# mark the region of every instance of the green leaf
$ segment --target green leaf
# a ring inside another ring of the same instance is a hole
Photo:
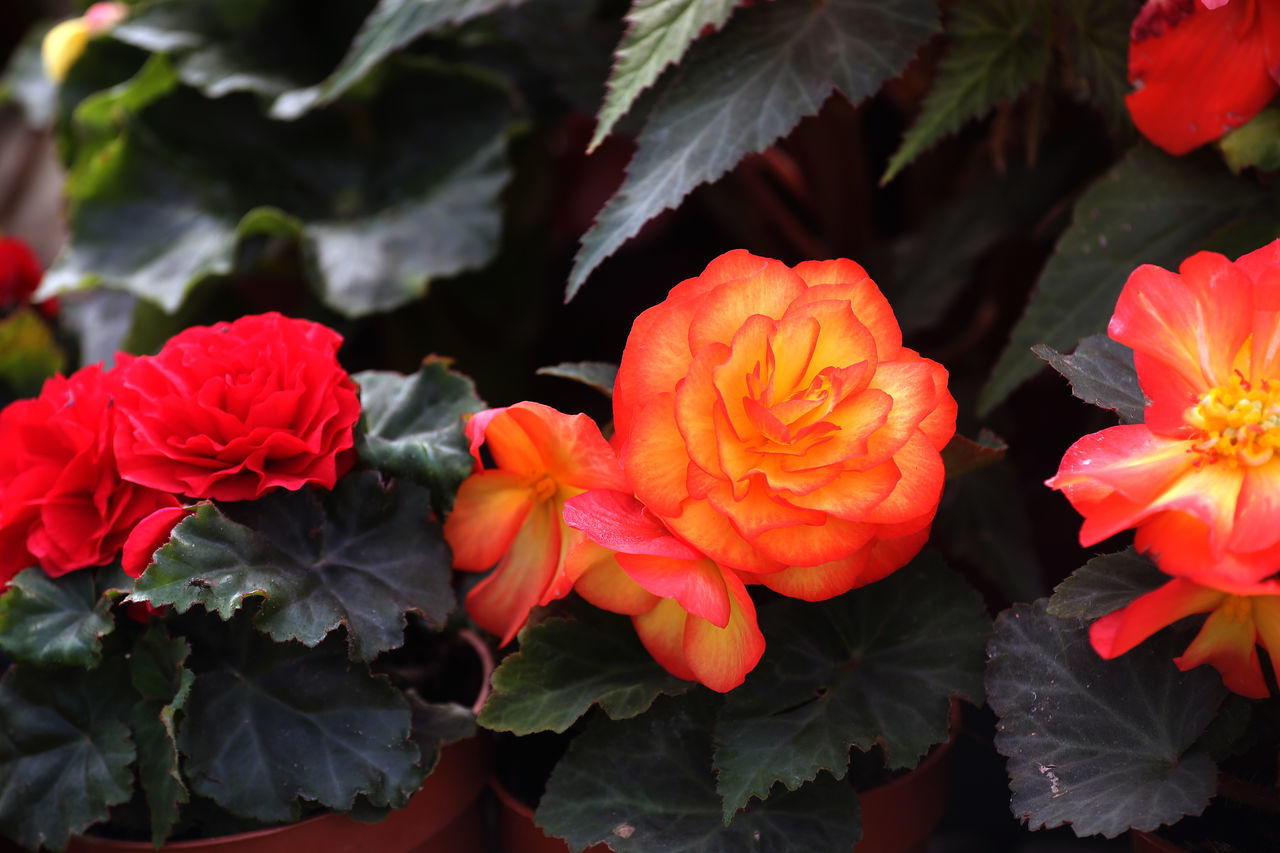
[[[1138,597],[1159,587],[1170,579],[1150,559],[1129,548],[1121,552],[1094,557],[1055,588],[1046,609],[1050,615],[1065,618],[1096,619],[1126,606]]]
[[[303,799],[338,810],[350,810],[360,794],[375,806],[402,807],[421,784],[426,772],[418,765],[419,749],[410,738],[410,710],[402,694],[383,677],[372,676],[364,666],[350,663],[336,638],[311,649],[292,643],[273,643],[237,620],[231,645],[221,657],[219,667],[196,676],[177,735],[191,789],[237,815],[265,821],[297,821]]]
[[[653,85],[667,66],[679,62],[694,41],[708,28],[719,31],[738,4],[736,0],[635,0],[626,16],[627,31],[616,52],[616,60],[607,84],[607,94],[598,116],[595,130],[587,150],[592,151],[609,135],[619,119],[627,113],[641,92]]]
[[[449,370],[447,360],[429,358],[412,377],[384,371],[365,371],[352,376],[360,387],[362,410],[362,428],[357,432],[356,447],[360,460],[388,475],[407,477],[428,487],[437,513],[448,512],[460,483],[471,473],[473,462],[464,430],[463,417],[485,407],[470,379]]]
[[[1032,605],[1018,605],[999,616],[988,650],[987,690],[989,703],[999,717],[995,744],[1006,758],[1013,793],[1011,809],[1034,829],[1069,824],[1078,836],[1097,834],[1113,837],[1130,828],[1149,830],[1203,810],[1215,792],[1218,772],[1210,756],[1192,746],[1209,725],[1226,692],[1217,674],[1207,666],[1181,673],[1171,659],[1185,648],[1186,637],[1173,631],[1162,633],[1114,660],[1104,661],[1091,648],[1085,622],[1047,615],[1043,599]]]
[[[976,441],[956,433],[942,450],[942,456],[946,470],[946,478],[951,479],[981,470],[1004,459],[1008,446],[1006,442],[990,430],[982,428]]]
[[[112,597],[103,594],[90,571],[75,571],[54,579],[36,566],[24,570],[15,577],[0,601],[0,648],[19,660],[42,666],[63,665],[91,668],[97,666],[102,656],[102,638],[113,631],[114,623],[111,612]]]
[[[1039,363],[1029,348],[1040,342],[1063,352],[1082,338],[1104,330],[1124,283],[1136,267],[1147,262],[1174,269],[1224,225],[1251,214],[1266,201],[1256,186],[1240,181],[1201,157],[1174,158],[1142,143],[1083,194],[1074,208],[1073,219],[1041,274],[1033,297],[979,398],[979,415],[989,412],[1036,371]]]
[[[127,666],[122,659],[109,659],[98,669],[65,669],[55,673],[19,664],[10,669],[0,681],[0,833],[33,850],[43,845],[58,851],[65,847],[71,835],[107,818],[109,807],[129,799],[133,786],[132,764],[136,754],[126,725],[122,722],[132,702]]]
[[[196,514],[183,520],[136,584],[131,599],[174,607],[181,614],[197,603],[227,620],[242,606],[246,597],[266,597],[253,623],[279,641],[294,639],[313,647],[340,625],[346,626],[352,660],[372,660],[379,652],[402,645],[407,612],[418,612],[431,624],[440,628],[455,604],[450,582],[451,557],[438,525],[430,521],[432,514],[427,491],[410,483],[393,483],[384,490],[375,471],[347,475],[324,500],[316,491],[276,492],[258,500],[217,507],[209,503],[201,504]]]
[[[337,67],[317,84],[280,94],[270,109],[273,118],[293,120],[310,110],[332,102],[348,91],[368,75],[370,71],[394,53],[403,49],[423,35],[449,25],[455,25],[506,6],[518,4],[524,0],[380,0],[363,23]]]
[[[1280,110],[1269,106],[1248,122],[1225,135],[1217,143],[1230,169],[1237,173],[1251,167],[1268,173],[1280,169]]]
[[[1135,3],[1112,0],[1058,0],[1057,7],[1063,12],[1070,27],[1064,40],[1069,64],[1070,82],[1076,90],[1101,111],[1111,129],[1117,133],[1131,127],[1124,99],[1130,88],[1127,74],[1129,34],[1136,12]]]
[[[921,112],[892,157],[881,180],[882,185],[890,181],[918,155],[971,120],[983,116],[1003,101],[1011,101],[1045,78],[1049,67],[1052,8],[1048,0],[963,0],[952,7],[951,18],[946,28],[950,44],[938,67],[935,80]]]
[[[179,816],[179,805],[189,802],[189,796],[179,765],[179,754],[176,741],[175,714],[183,707],[195,675],[183,665],[191,649],[184,639],[168,637],[158,623],[152,623],[139,641],[134,644],[129,659],[132,683],[143,698],[131,710],[129,720],[138,751],[138,775],[150,812],[152,841],[158,845],[169,835]]]
[[[328,305],[350,317],[388,310],[423,295],[430,280],[484,265],[496,250],[501,223],[499,196],[509,176],[504,154],[511,109],[507,91],[483,72],[406,59],[388,71],[382,86],[358,103],[310,114],[295,123],[274,122],[261,115],[252,96],[234,94],[210,102],[188,88],[162,88],[145,73],[108,104],[87,103],[77,114],[85,136],[102,135],[114,140],[81,159],[73,173],[72,237],[68,248],[46,274],[42,297],[96,283],[128,290],[173,312],[201,279],[233,271],[238,247],[250,236],[266,235],[300,240],[305,272]]]
[[[762,850],[774,853],[851,850],[861,835],[857,802],[853,787],[826,777],[795,792],[779,794],[724,826],[720,803],[713,784],[710,731],[714,709],[704,690],[680,700],[660,700],[649,713],[622,722],[596,716],[553,770],[534,820],[551,834],[565,838],[574,851],[602,841],[619,853],[662,850],[666,853],[737,853],[746,850]]]
[[[553,376],[573,380],[597,389],[608,396],[612,397],[614,384],[619,367],[613,363],[590,361],[569,362],[538,368],[537,374]]]
[[[44,37],[55,21],[41,21],[32,26],[26,33],[15,49],[0,81],[0,102],[12,100],[21,106],[28,123],[37,127],[45,127],[52,123],[57,101],[57,85],[45,75],[41,54]]]
[[[1103,334],[1084,337],[1071,355],[1065,355],[1047,345],[1032,346],[1032,351],[1070,381],[1073,395],[1084,401],[1116,412],[1124,424],[1143,423],[1146,399],[1138,380],[1132,350]]]
[[[819,604],[783,599],[760,608],[761,629],[770,640],[760,663],[743,685],[729,694],[714,731],[724,818],[726,822],[753,797],[765,798],[776,781],[793,790],[825,770],[842,779],[847,770],[851,745],[865,751],[879,743],[891,768],[913,767],[932,745],[948,739],[950,698],[959,694],[980,703],[982,694],[983,649],[991,625],[979,594],[931,555],[922,556],[883,580]]]
[[[588,622],[554,617],[520,632],[520,651],[506,658],[490,679],[493,691],[478,719],[483,727],[522,735],[545,730],[563,732],[596,703],[612,718],[621,720],[644,712],[659,694],[679,694],[691,685],[667,673],[643,647],[626,617],[602,614]]]
[[[934,0],[832,0],[823,4],[802,0],[777,0],[740,10],[723,30],[699,41],[671,77],[649,115],[621,190],[607,203],[584,238],[570,278],[567,294],[571,299],[592,271],[659,212],[676,206],[694,187],[722,176],[746,154],[760,151],[791,130],[802,117],[816,113],[834,89],[856,104],[876,91],[884,81],[900,74],[922,43],[938,29]]]

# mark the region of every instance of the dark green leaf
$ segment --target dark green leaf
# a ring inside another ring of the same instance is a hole
[[[130,724],[138,751],[138,775],[150,812],[152,840],[157,845],[167,837],[178,819],[178,807],[190,800],[180,769],[174,717],[184,704],[195,676],[183,664],[191,649],[182,638],[169,638],[157,624],[153,623],[142,638],[134,644],[129,658],[132,682],[143,698],[130,711]]]
[[[376,806],[402,807],[419,787],[426,772],[419,765],[419,750],[410,738],[410,710],[404,698],[385,678],[372,676],[365,667],[347,660],[340,641],[332,640],[311,649],[292,643],[273,643],[241,623],[220,667],[198,675],[185,705],[178,738],[192,791],[214,800],[232,813],[265,821],[294,821],[301,815],[301,800],[310,800],[337,810],[350,810],[359,794]]]
[[[114,630],[111,608],[112,599],[96,587],[92,571],[75,571],[53,579],[38,567],[24,569],[15,577],[0,601],[0,647],[17,659],[42,666],[67,665],[87,668],[97,666],[101,658],[101,638]]]
[[[1011,101],[1045,78],[1049,66],[1052,8],[1048,0],[963,0],[953,6],[946,30],[949,40],[948,50],[940,62],[932,88],[915,123],[906,133],[901,145],[890,160],[880,183],[887,183],[922,152],[969,121],[983,116],[1003,101]]]
[[[1152,561],[1129,548],[1121,552],[1094,557],[1055,588],[1046,610],[1050,615],[1067,618],[1095,619],[1126,606],[1141,595],[1153,590],[1171,579],[1156,567]]]
[[[1185,647],[1187,637],[1166,631],[1113,661],[1103,661],[1091,647],[1085,622],[1047,615],[1043,599],[1033,605],[1018,605],[1000,615],[988,651],[987,693],[990,704],[999,717],[995,746],[1008,760],[1013,812],[1034,828],[1070,824],[1077,835],[1102,834],[1112,838],[1130,828],[1148,830],[1204,809],[1216,789],[1217,772],[1210,755],[1191,747],[1207,728],[1226,692],[1218,675],[1207,666],[1181,673],[1171,659]]]
[[[657,664],[639,641],[627,617],[600,614],[589,622],[554,618],[521,631],[519,652],[505,659],[491,678],[493,693],[479,715],[479,723],[487,728],[524,734],[546,730],[563,732],[594,704],[598,704],[615,720],[642,714],[659,694],[679,694],[691,685],[671,675]]]
[[[70,835],[108,817],[108,807],[129,800],[133,786],[132,763],[136,755],[127,727],[122,721],[136,697],[131,693],[127,666],[122,659],[109,659],[98,669],[66,669],[53,673],[22,665],[11,668],[0,683],[0,834],[34,850],[43,844],[57,851],[65,847]]]
[[[1258,209],[1264,198],[1256,186],[1237,180],[1205,159],[1194,157],[1172,158],[1145,144],[1134,149],[1081,197],[1074,209],[1073,219],[1040,277],[1034,297],[1015,329],[979,400],[979,415],[989,411],[1036,371],[1039,363],[1029,348],[1040,342],[1062,351],[1105,328],[1125,281],[1135,268],[1144,262],[1175,268],[1219,228]]]
[[[1233,130],[1221,138],[1218,143],[1228,165],[1236,173],[1251,167],[1267,172],[1280,170],[1280,110],[1270,106],[1245,124]]]
[[[618,364],[603,362],[585,361],[558,364],[537,369],[538,375],[548,375],[577,381],[594,388],[611,397],[618,369]]]
[[[998,436],[985,428],[980,431],[977,441],[969,439],[957,433],[942,450],[942,456],[946,469],[946,477],[950,479],[977,471],[999,462],[1005,457],[1009,445]]]
[[[45,127],[51,123],[56,108],[57,86],[45,74],[41,54],[41,49],[44,37],[54,22],[42,21],[31,27],[15,49],[0,81],[0,102],[12,100],[21,106],[29,123],[34,126]]]
[[[826,778],[794,792],[784,792],[736,818],[727,828],[722,821],[720,800],[713,785],[710,732],[714,709],[703,691],[681,700],[661,700],[646,714],[623,722],[595,717],[553,771],[534,818],[547,832],[567,839],[571,849],[580,850],[593,843],[604,842],[619,853],[658,851],[673,853],[738,853],[747,850],[793,853],[850,850],[860,837],[858,806],[852,786]]]
[[[597,118],[596,126],[588,151],[599,145],[631,107],[641,92],[653,85],[667,66],[679,62],[692,43],[701,36],[705,28],[720,29],[738,4],[736,0],[635,0],[626,16],[627,31],[616,52],[616,61],[607,83],[608,93]]]
[[[429,358],[413,376],[381,371],[364,371],[353,376],[361,388],[362,428],[357,434],[356,447],[360,460],[388,475],[407,477],[428,487],[437,513],[447,512],[461,483],[472,470],[473,461],[463,427],[463,417],[484,407],[469,379],[448,369],[448,361]]]
[[[1101,111],[1114,132],[1130,127],[1124,97],[1130,90],[1127,69],[1129,34],[1137,9],[1135,3],[1112,0],[1058,0],[1057,7],[1063,11],[1070,26],[1065,41],[1070,74],[1069,84]]]
[[[1132,350],[1103,334],[1084,337],[1071,355],[1064,355],[1046,344],[1031,347],[1036,356],[1047,362],[1070,381],[1073,395],[1084,401],[1116,412],[1124,424],[1143,423],[1146,399],[1138,380]]]
[[[938,28],[934,0],[834,0],[822,4],[801,0],[777,0],[740,10],[723,30],[697,42],[655,103],[638,140],[638,149],[621,190],[609,201],[584,239],[569,280],[568,297],[572,297],[593,269],[661,211],[675,207],[694,187],[722,176],[746,154],[762,150],[789,131],[802,117],[816,113],[833,90],[839,90],[854,104],[874,93],[885,80],[899,75],[921,45]]]
[[[450,583],[451,557],[438,525],[432,522],[427,491],[409,483],[393,483],[384,490],[375,471],[346,476],[322,501],[317,491],[277,492],[255,501],[216,507],[207,502],[175,528],[171,539],[137,583],[131,599],[172,606],[183,613],[196,603],[228,620],[248,596],[266,596],[253,624],[278,640],[295,639],[312,647],[340,625],[346,626],[352,659],[372,660],[379,652],[402,645],[407,612],[415,611],[439,628],[455,604]]]
[[[950,698],[960,694],[978,703],[982,693],[983,647],[991,626],[979,594],[927,553],[883,580],[819,604],[783,599],[760,608],[761,629],[769,640],[763,659],[743,685],[729,694],[714,732],[725,821],[754,797],[764,798],[776,781],[793,790],[825,769],[841,779],[846,773],[851,745],[866,750],[881,744],[890,768],[913,767],[931,746],[948,738]]]

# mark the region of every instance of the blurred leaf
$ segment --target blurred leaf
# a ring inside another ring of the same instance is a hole
[[[1075,206],[1072,221],[1041,274],[1030,303],[1014,330],[979,399],[979,415],[989,412],[1037,370],[1038,362],[1029,347],[1042,343],[1062,351],[1105,328],[1124,283],[1135,268],[1146,262],[1175,269],[1218,229],[1233,220],[1246,217],[1266,202],[1257,186],[1238,180],[1200,156],[1173,158],[1144,143],[1134,149],[1083,194]]]
[[[1094,557],[1055,588],[1046,608],[1048,615],[1064,618],[1096,619],[1126,606],[1138,597],[1159,587],[1170,579],[1150,559],[1129,548],[1121,552]]]
[[[814,603],[783,599],[760,607],[760,627],[769,640],[763,659],[741,687],[729,693],[714,731],[718,785],[726,821],[753,797],[765,798],[776,781],[793,791],[825,769],[838,779],[845,777],[851,745],[865,751],[881,745],[889,768],[913,767],[932,745],[948,739],[950,698],[958,695],[982,702],[983,648],[991,626],[979,594],[928,553],[884,579],[825,602]]]
[[[300,239],[307,273],[326,303],[349,317],[388,310],[423,295],[429,280],[484,265],[496,250],[501,223],[500,194],[509,176],[504,154],[511,109],[506,91],[483,73],[425,61],[401,62],[366,102],[309,114],[295,123],[274,122],[261,115],[252,96],[234,94],[211,102],[163,77],[163,62],[155,59],[130,87],[88,102],[76,113],[85,135],[114,139],[78,163],[71,176],[71,244],[46,276],[41,296],[99,283],[118,286],[174,311],[201,277],[231,272],[241,240],[257,233]]]
[[[470,379],[448,370],[448,361],[428,358],[413,376],[381,371],[365,371],[352,376],[360,387],[362,410],[362,429],[357,432],[356,448],[361,461],[391,476],[407,477],[428,487],[436,513],[448,512],[460,484],[471,472],[473,463],[463,425],[463,416],[485,408]]]
[[[130,724],[138,750],[138,774],[151,816],[152,843],[160,844],[170,833],[179,816],[178,807],[190,800],[180,769],[174,718],[184,704],[195,675],[183,665],[191,649],[184,639],[168,637],[158,623],[152,623],[141,639],[133,645],[129,658],[132,682],[143,698],[130,710]]]
[[[304,799],[338,810],[351,809],[357,795],[365,795],[374,806],[403,807],[426,775],[418,763],[419,749],[410,739],[410,712],[404,697],[383,677],[372,676],[365,667],[347,660],[341,641],[335,638],[311,650],[296,643],[275,643],[238,621],[233,623],[231,644],[219,657],[219,666],[196,676],[177,735],[191,789],[238,815],[266,821],[297,821]]]
[[[0,102],[12,100],[21,106],[28,123],[36,127],[45,127],[51,124],[57,105],[57,85],[46,76],[43,66],[41,51],[44,36],[55,22],[48,20],[38,22],[29,29],[15,49],[0,81]]]
[[[619,365],[605,362],[586,361],[565,363],[542,367],[537,370],[538,375],[548,375],[577,381],[594,388],[611,397]]]
[[[627,31],[616,52],[616,62],[610,74],[605,102],[600,109],[594,133],[587,150],[593,151],[611,132],[619,119],[627,113],[641,92],[653,85],[668,65],[679,62],[694,41],[708,29],[719,30],[739,3],[732,0],[635,0],[627,14]]]
[[[364,21],[341,61],[322,81],[312,86],[281,93],[269,110],[273,118],[288,120],[296,119],[307,111],[332,102],[356,85],[375,67],[392,54],[403,49],[425,34],[449,25],[455,25],[505,6],[518,4],[524,0],[378,0],[377,5]]]
[[[1122,422],[1128,424],[1143,423],[1146,399],[1138,380],[1132,350],[1101,333],[1083,338],[1072,354],[1065,355],[1047,345],[1032,346],[1032,352],[1069,380],[1073,395],[1084,401],[1116,412]]]
[[[1248,122],[1226,134],[1217,143],[1223,154],[1227,164],[1233,172],[1238,173],[1246,168],[1253,167],[1265,172],[1280,170],[1280,109],[1269,106]]]
[[[714,708],[704,690],[677,700],[661,700],[646,714],[622,722],[596,716],[553,770],[534,821],[549,833],[567,839],[570,848],[577,851],[600,841],[619,853],[662,851],[672,853],[739,853],[748,849],[776,853],[851,850],[861,835],[858,804],[852,786],[827,778],[807,785],[797,792],[784,792],[736,818],[727,828],[721,818],[721,803],[713,785],[711,729]]]
[[[919,115],[889,162],[880,184],[886,184],[921,153],[969,121],[985,115],[1003,101],[1011,101],[1045,78],[1049,66],[1052,8],[1048,0],[963,0],[953,5],[946,31],[950,45],[938,66],[933,85]]]
[[[493,692],[481,711],[478,722],[486,728],[523,735],[538,731],[563,732],[596,703],[612,718],[621,719],[644,713],[659,694],[678,694],[692,686],[662,669],[639,641],[627,617],[600,614],[587,621],[553,618],[521,631],[519,652],[506,658],[491,677]]]
[[[36,396],[45,379],[64,369],[66,356],[58,346],[48,324],[32,309],[26,306],[0,321],[0,380],[7,384],[18,397]]]
[[[1114,660],[1104,661],[1091,648],[1085,622],[1047,615],[1043,599],[1034,604],[1021,604],[999,615],[988,651],[987,691],[989,703],[999,717],[995,746],[1006,757],[1013,795],[1011,809],[1034,829],[1070,824],[1077,836],[1100,834],[1113,838],[1131,827],[1146,831],[1202,811],[1216,790],[1217,770],[1209,755],[1192,747],[1212,720],[1226,692],[1217,673],[1205,666],[1183,673],[1171,661],[1184,648],[1187,638],[1169,630]]]
[[[50,577],[41,568],[33,567],[22,571],[13,579],[0,601],[0,648],[18,660],[42,666],[63,665],[90,668],[98,665],[102,657],[101,638],[115,630],[111,612],[112,596],[102,594],[91,571],[74,571],[57,578]]]
[[[776,0],[740,10],[723,30],[697,42],[665,86],[648,117],[622,188],[605,206],[582,241],[566,292],[571,299],[592,271],[658,213],[676,206],[695,186],[719,178],[748,153],[759,152],[792,129],[802,117],[816,113],[834,89],[856,104],[876,92],[884,81],[899,75],[924,41],[938,29],[935,0],[836,0],[818,5],[807,0]]]
[[[127,726],[122,721],[136,697],[131,694],[126,663],[122,658],[109,658],[98,669],[63,669],[53,673],[24,665],[13,666],[0,681],[0,834],[32,850],[44,845],[55,850],[64,849],[71,835],[107,818],[109,807],[130,799],[134,782],[130,767],[136,755]]]
[[[968,439],[957,432],[942,450],[942,456],[946,469],[946,478],[951,479],[972,473],[997,463],[1003,459],[1008,449],[1007,443],[993,432],[984,428],[980,432],[977,440]]]
[[[407,611],[419,612],[432,626],[441,627],[455,603],[450,583],[451,557],[438,525],[430,521],[432,514],[426,490],[405,481],[382,488],[377,471],[346,475],[328,495],[310,489],[297,492],[278,491],[260,499],[217,507],[207,502],[175,528],[171,538],[137,582],[131,599],[175,607],[180,614],[196,603],[228,620],[249,596],[266,598],[254,619],[255,626],[280,641],[294,639],[313,647],[341,625],[346,627],[352,660],[372,660],[378,653],[402,645]]]
[[[1064,39],[1070,70],[1074,78],[1084,84],[1086,98],[1099,109],[1114,132],[1131,127],[1123,97],[1130,91],[1127,66],[1129,32],[1138,8],[1132,0],[1057,0],[1057,5],[1071,26]]]

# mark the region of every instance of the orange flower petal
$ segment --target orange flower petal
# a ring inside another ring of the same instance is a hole
[[[698,679],[686,660],[684,649],[684,636],[688,615],[674,599],[660,599],[656,605],[646,613],[633,616],[633,624],[642,643],[653,658],[670,673],[679,678],[691,681]]]
[[[472,422],[481,421],[484,425],[483,436],[485,445],[493,457],[496,468],[531,476],[545,472],[546,464],[542,452],[526,431],[520,420],[512,416],[512,406],[497,411],[485,420],[481,416],[491,414],[487,412],[472,417]],[[476,441],[472,438],[473,447]]]
[[[617,554],[617,561],[629,577],[646,590],[660,597],[676,600],[684,610],[706,620],[719,627],[723,627],[728,623],[731,613],[730,595],[727,591],[721,570],[709,559],[682,560],[659,556],[627,554]]]
[[[1252,552],[1269,548],[1280,542],[1280,459],[1274,459],[1262,466],[1243,468],[1243,479],[1235,506],[1235,515],[1230,537],[1225,546],[1233,551]]]
[[[765,647],[765,640],[758,626],[755,607],[743,583],[730,572],[726,572],[723,578],[732,602],[731,614],[726,624],[719,626],[691,614],[688,618],[683,639],[684,657],[699,683],[719,692],[726,692],[742,684],[746,676],[759,662]]]
[[[527,620],[529,612],[541,599],[545,589],[553,583],[560,559],[561,545],[561,524],[552,502],[542,502],[535,507],[519,530],[505,556],[494,571],[470,591],[466,600],[467,610],[479,626],[501,637],[501,645],[509,643]]]
[[[876,344],[878,359],[887,360],[897,357],[902,341],[901,331],[890,304],[860,265],[852,261],[842,259],[833,261],[817,261],[802,263],[795,267],[795,272],[809,284],[809,291],[799,301],[801,305],[810,300],[836,298],[848,301],[857,317],[871,332]]]
[[[574,573],[574,590],[587,601],[596,607],[613,612],[628,615],[640,615],[652,609],[660,599],[642,588],[628,576],[618,563],[613,552],[587,541],[571,550],[566,562],[567,568]]]
[[[898,466],[891,461],[865,471],[855,470],[841,472],[821,488],[799,495],[788,496],[788,502],[799,507],[803,507],[850,521],[871,521],[871,513],[893,494],[903,479]],[[928,445],[934,456],[938,456],[938,452]],[[927,440],[920,439],[927,445]]]
[[[941,450],[955,435],[958,410],[957,402],[948,389],[949,372],[940,364],[931,360],[926,360],[932,369],[934,380],[934,407],[919,424],[920,431],[926,435],[937,449]]]
[[[542,463],[542,469],[559,484],[575,489],[627,488],[625,478],[615,453],[604,439],[597,424],[585,414],[567,415],[545,405],[525,401],[507,408],[507,416],[518,425],[537,451]],[[491,437],[489,445],[498,460],[499,442]]]
[[[714,475],[721,473],[715,415],[725,407],[712,376],[717,367],[731,354],[729,348],[722,343],[702,348],[691,364],[687,376],[676,388],[674,395],[674,420],[685,447],[685,453],[694,464]],[[740,407],[742,398],[733,401]]]
[[[826,519],[825,513],[799,507],[777,497],[763,482],[763,478],[755,477],[740,499],[734,497],[733,491],[725,484],[717,483],[706,496],[706,500],[719,512],[727,517],[742,537],[750,541],[766,531],[799,525],[808,526],[821,525]]]
[[[852,555],[876,534],[876,525],[844,520],[830,515],[822,525],[776,529],[764,532],[753,541],[759,552],[777,561],[781,568],[792,566],[811,566],[845,558]]]
[[[777,571],[785,567],[786,563],[770,556],[762,549],[758,549],[741,536],[726,517],[718,512],[709,504],[703,501],[688,501],[678,516],[663,517],[663,521],[668,528],[719,564],[743,571],[765,573]],[[804,528],[810,532],[819,528]],[[821,562],[820,558],[808,562]]]
[[[945,469],[939,452],[928,438],[919,432],[914,432],[905,445],[895,452],[892,460],[898,471],[910,473],[898,479],[891,493],[880,502],[863,517],[864,521],[879,524],[894,524],[918,517],[922,507],[937,508],[945,478]]]
[[[1225,599],[1226,594],[1183,579],[1175,579],[1154,590],[1143,595],[1125,607],[1100,618],[1090,626],[1090,640],[1096,652],[1105,659],[1112,659],[1130,650],[1163,628],[1189,615],[1213,610]]]
[[[776,260],[767,259],[757,273],[726,283],[704,294],[688,328],[689,350],[694,353],[711,344],[729,341],[753,314],[778,319],[786,312],[788,305],[806,290],[804,282],[785,265]]]
[[[634,420],[632,433],[623,448],[621,455],[629,483],[634,486],[636,495],[642,502],[660,515],[669,516],[680,514],[682,501],[688,497],[686,481],[689,458],[685,443],[676,425],[672,395],[668,393],[660,395],[643,408]]]
[[[678,540],[630,494],[614,490],[592,490],[565,501],[563,517],[566,524],[583,533],[600,545],[612,550],[632,554],[667,557],[683,560],[700,560],[703,555],[688,545]]]
[[[444,524],[444,536],[453,551],[455,568],[468,571],[484,571],[495,565],[511,545],[533,504],[525,475],[498,469],[474,474],[464,481],[458,491],[453,508]]]
[[[1173,660],[1183,672],[1204,664],[1212,665],[1222,676],[1223,682],[1230,690],[1249,698],[1266,698],[1269,694],[1262,672],[1257,650],[1251,603],[1246,598],[1228,602],[1211,613],[1194,640],[1182,655]],[[1249,617],[1241,619],[1232,612],[1240,609],[1249,610]]]

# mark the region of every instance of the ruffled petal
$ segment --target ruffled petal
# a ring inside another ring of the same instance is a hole
[[[548,586],[552,585],[560,562],[561,550],[561,525],[552,502],[543,502],[534,507],[514,538],[508,551],[494,571],[470,591],[466,600],[466,609],[479,626],[501,637],[501,646],[509,643],[524,624],[531,609],[539,602]]]
[[[573,548],[566,558],[566,573],[572,575],[574,591],[591,604],[607,611],[628,615],[637,615],[645,613],[652,609],[660,599],[640,586],[626,574],[617,561],[614,552],[586,540]]]
[[[496,469],[475,474],[462,482],[452,509],[444,524],[444,535],[454,554],[454,567],[468,571],[483,571],[493,566],[509,548],[534,504],[525,476],[514,472]]]
[[[563,519],[568,526],[581,531],[598,544],[614,551],[687,560],[698,560],[704,555],[677,539],[630,494],[614,490],[590,490],[569,500],[564,504]]]
[[[678,678],[696,682],[697,677],[685,658],[684,637],[688,614],[672,599],[660,599],[656,605],[646,613],[632,617],[633,624],[642,643],[653,658],[670,673]]]
[[[617,561],[628,576],[643,588],[657,596],[676,600],[684,610],[710,622],[718,627],[724,627],[730,619],[731,605],[721,570],[710,559],[682,560],[644,555],[618,554]]]
[[[666,392],[645,405],[633,422],[633,429],[620,454],[629,483],[634,486],[636,495],[643,503],[662,516],[674,516],[680,514],[682,502],[688,497],[686,481],[690,457],[676,425],[672,395]]]
[[[723,627],[691,614],[687,620],[683,642],[685,659],[699,682],[718,692],[727,692],[742,684],[746,676],[758,663],[765,649],[765,640],[758,626],[755,607],[743,583],[731,573],[725,572],[723,580],[729,592],[731,603],[731,615]]]
[[[568,415],[545,405],[525,401],[509,407],[508,416],[518,424],[537,450],[542,462],[542,469],[558,483],[573,489],[626,488],[625,478],[615,453],[603,437],[597,424],[585,414]]]

